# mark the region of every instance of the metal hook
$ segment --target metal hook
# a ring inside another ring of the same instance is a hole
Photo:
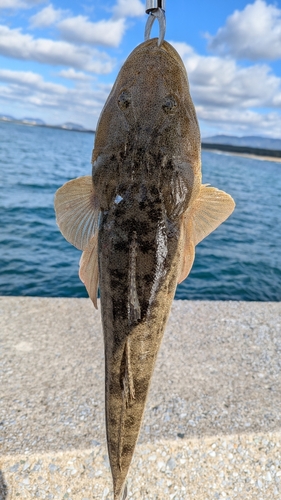
[[[166,29],[165,3],[165,0],[146,0],[146,11],[149,15],[147,21],[145,29],[145,41],[149,40],[153,24],[156,18],[158,19],[160,28],[158,40],[158,46],[161,46],[164,40]]]
[[[159,8],[165,11],[166,9],[166,0],[146,0],[146,13],[148,13],[148,15],[151,11]]]

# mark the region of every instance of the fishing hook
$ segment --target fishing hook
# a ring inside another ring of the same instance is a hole
[[[160,30],[158,40],[158,46],[160,47],[164,40],[166,29],[165,3],[165,0],[146,0],[146,11],[149,15],[147,21],[145,29],[145,41],[149,40],[151,32],[152,27],[155,20],[157,18],[159,22]]]

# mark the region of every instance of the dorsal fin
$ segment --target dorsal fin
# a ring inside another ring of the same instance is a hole
[[[57,190],[55,197],[55,207],[57,223],[61,232],[67,241],[79,249],[84,251],[98,228],[99,207],[99,202],[95,192],[91,176],[85,176],[69,181]]]

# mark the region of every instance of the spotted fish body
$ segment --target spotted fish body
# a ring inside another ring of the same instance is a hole
[[[183,63],[174,48],[165,41],[159,48],[155,38],[138,46],[127,59],[119,74],[99,120],[93,154],[93,178],[85,177],[71,181],[58,190],[55,201],[58,224],[66,239],[83,251],[80,266],[80,275],[95,305],[99,282],[105,353],[105,378],[107,443],[113,479],[115,500],[120,500],[138,437],[153,370],[177,284],[188,275],[193,264],[196,245],[230,215],[234,208],[232,197],[221,191],[201,184],[200,134],[195,111],[189,92],[188,80]]]

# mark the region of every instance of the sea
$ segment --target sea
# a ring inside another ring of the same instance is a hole
[[[0,122],[0,295],[54,297],[87,297],[87,292],[78,277],[78,269],[81,252],[69,244],[61,235],[56,224],[53,204],[55,191],[68,180],[91,173],[91,156],[94,134]],[[232,195],[236,203],[236,209],[229,219],[197,246],[195,262],[189,277],[177,288],[175,299],[265,301],[281,301],[281,163],[203,151],[202,156],[203,182],[223,190]]]

